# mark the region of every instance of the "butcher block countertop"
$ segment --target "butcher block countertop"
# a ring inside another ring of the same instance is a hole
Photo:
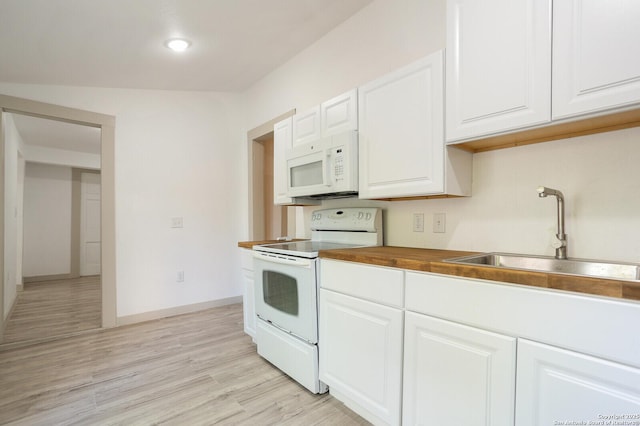
[[[250,241],[244,241],[238,242],[238,247],[250,249],[252,249],[254,245],[274,244],[279,243],[283,243],[293,241],[303,241],[306,239],[293,239],[288,241],[280,240],[272,240]]]
[[[382,246],[361,248],[325,250],[319,252],[320,258],[331,259],[412,270],[497,281],[539,287],[633,300],[640,300],[640,283],[636,282],[537,272],[490,267],[479,265],[465,265],[446,263],[442,260],[471,255],[478,254],[474,252]]]

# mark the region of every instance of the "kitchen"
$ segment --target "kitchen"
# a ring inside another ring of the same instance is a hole
[[[35,85],[7,82],[0,83],[1,93],[116,115],[117,148],[116,209],[118,228],[117,315],[124,318],[181,306],[239,297],[241,293],[240,261],[235,249],[236,242],[253,239],[248,229],[249,207],[246,132],[293,108],[302,111],[446,46],[446,1],[374,1],[302,52],[242,93],[178,92]],[[640,154],[636,141],[640,131],[634,128],[520,147],[474,154],[472,198],[385,202],[346,200],[325,201],[322,207],[381,206],[385,211],[385,241],[387,245],[481,251],[553,254],[551,241],[555,232],[554,205],[538,198],[535,189],[542,184],[563,190],[567,199],[567,231],[570,241],[570,256],[635,262],[640,259],[637,211],[640,206],[638,161]],[[298,208],[299,224],[296,237],[307,237],[312,207]],[[184,235],[168,235],[168,218],[185,216]],[[446,233],[430,233],[434,213],[446,213]],[[413,213],[424,213],[426,233],[412,232]],[[187,292],[173,282],[173,270],[184,267]],[[234,192],[228,190],[228,181],[237,182]],[[220,229],[212,223],[229,224]],[[184,186],[193,189],[185,195]],[[209,166],[215,160],[215,171]]]
[[[485,340],[479,337],[474,343],[489,346],[488,340],[496,338],[496,347],[506,344],[500,340],[506,335],[518,336],[518,358],[549,367],[549,376],[564,375],[571,380],[579,381],[582,376],[578,371],[598,370],[595,365],[577,367],[583,361],[576,361],[573,371],[564,370],[572,361],[565,360],[559,372],[555,369],[558,365],[553,358],[540,354],[546,350],[533,344],[530,348],[524,336],[537,342],[545,342],[561,348],[571,347],[586,352],[590,351],[580,344],[575,345],[575,340],[599,326],[604,330],[619,330],[637,318],[637,312],[615,326],[596,325],[587,317],[591,314],[598,319],[611,316],[594,307],[565,305],[551,300],[534,302],[537,298],[534,292],[523,297],[531,297],[530,301],[515,302],[507,292],[503,294],[499,290],[490,297],[484,298],[481,290],[468,297],[462,294],[473,291],[473,287],[464,285],[462,281],[451,280],[450,290],[438,287],[436,280],[412,273],[412,268],[401,268],[406,275],[404,279],[388,277],[389,282],[395,282],[399,289],[404,281],[406,296],[403,306],[402,295],[394,296],[390,283],[383,294],[378,296],[373,289],[385,284],[373,278],[377,275],[391,274],[397,269],[376,268],[375,266],[396,266],[403,261],[402,256],[397,257],[393,250],[387,250],[389,260],[385,263],[383,251],[355,252],[347,254],[346,250],[338,255],[331,251],[320,253],[319,281],[320,289],[319,314],[319,378],[322,385],[326,384],[333,395],[362,416],[376,424],[398,424],[400,420],[408,424],[430,422],[437,424],[485,424],[481,419],[486,419],[486,424],[510,424],[515,415],[516,424],[549,424],[555,419],[598,419],[597,415],[589,411],[588,405],[594,410],[617,407],[613,399],[603,406],[603,400],[593,399],[568,385],[549,384],[556,380],[545,375],[546,367],[528,370],[519,360],[516,379],[515,367],[508,380],[492,372],[509,370],[509,357],[501,361],[501,367],[491,364],[487,371],[471,368],[461,361],[453,367],[454,361],[458,357],[472,361],[473,357],[464,358],[468,353],[461,349],[462,345],[474,348],[470,335],[476,331],[483,332],[487,330],[504,332]],[[626,162],[625,156],[634,150],[628,144],[624,152],[597,162],[598,173],[592,161],[583,162],[582,154],[590,150],[590,142],[598,143],[598,138],[588,136],[575,139],[568,139],[531,146],[518,146],[526,143],[526,137],[514,138],[511,142],[517,147],[504,149],[515,153],[474,153],[473,195],[468,199],[454,199],[419,201],[392,201],[388,203],[343,199],[324,202],[321,206],[337,208],[372,206],[382,207],[387,215],[384,228],[386,245],[399,246],[426,247],[432,249],[495,251],[554,255],[554,249],[563,248],[556,256],[562,256],[566,248],[574,254],[569,256],[602,259],[601,255],[585,252],[575,255],[571,235],[567,243],[563,230],[565,219],[574,221],[578,232],[583,231],[591,232],[594,226],[601,227],[605,216],[596,213],[590,208],[605,209],[612,193],[617,191],[607,184],[606,195],[607,200],[597,208],[597,202],[589,207],[590,187],[597,188],[603,176],[599,172],[608,164],[617,166]],[[382,108],[390,117],[396,111],[387,111],[366,97],[377,83],[366,83],[358,85],[358,96],[360,144],[360,154],[366,157],[360,161],[360,191],[363,198],[400,198],[415,195],[439,195],[438,191],[415,194],[399,191],[394,194],[392,187],[395,182],[392,177],[379,184],[392,189],[372,197],[371,193],[375,193],[375,183],[362,182],[363,177],[370,178],[372,167],[395,169],[413,168],[417,162],[405,157],[412,152],[410,144],[403,144],[403,137],[412,137],[402,126],[397,130],[398,140],[390,139],[386,142],[403,154],[398,155],[391,151],[385,151],[386,157],[373,164],[368,152],[362,151],[373,149],[368,145],[378,143],[370,130],[366,108],[377,111]],[[465,110],[465,104],[460,107],[461,113],[446,105],[447,119],[453,115],[453,126],[447,121],[448,137],[464,139],[492,134],[482,126],[490,127],[504,111],[486,113],[486,116],[470,117],[467,122],[455,123],[456,113],[469,115],[483,108],[476,105]],[[477,48],[475,52],[466,44],[456,44],[466,29],[463,19],[474,8],[463,2],[449,2],[448,14],[463,17],[453,22],[463,28],[451,36],[451,28],[459,29],[448,18],[447,51],[447,67],[458,66],[456,54],[468,46],[470,60],[476,59],[472,53],[481,56],[491,49]],[[531,107],[539,93],[528,93],[531,104],[527,104],[524,112],[515,106],[504,115],[514,110],[513,128],[526,127],[539,121],[537,108]],[[287,151],[287,173],[290,173],[289,194],[293,196],[296,192],[292,191],[294,171],[290,164],[292,156],[302,149],[296,136],[296,126],[303,125],[309,106],[293,117],[292,148]],[[574,331],[568,336],[563,333],[556,338],[531,331],[546,321],[553,322],[560,331],[564,326]],[[636,381],[637,369],[619,375],[605,386],[625,388]],[[557,34],[556,20],[561,21],[568,6],[563,4],[554,9],[554,50],[563,46],[562,34]],[[637,339],[624,350],[626,357],[620,366],[624,370],[626,365],[637,367]],[[564,212],[565,201],[569,207],[572,203],[567,190],[556,182],[572,181],[578,198],[567,217]],[[305,229],[309,229],[309,217],[313,228],[313,216],[331,214],[329,210],[317,210],[316,206],[304,207]],[[541,315],[531,311],[549,306],[551,310],[581,311],[590,313],[582,315],[576,313],[573,319],[550,312]],[[335,93],[320,102],[320,132],[324,132],[325,109],[336,103]],[[459,84],[464,87],[465,81],[459,82],[456,78],[462,79],[471,68],[466,68],[458,75],[447,68],[447,92],[451,85]],[[454,324],[463,324],[477,327],[475,331],[463,330],[456,337],[464,340],[454,340],[454,331],[447,329],[449,319]],[[617,338],[607,344],[595,332],[591,337],[593,342],[598,341],[600,346],[615,346],[617,341],[624,340],[623,334],[613,333]],[[562,105],[554,96],[552,109],[558,112],[558,119],[568,116]],[[633,130],[608,133],[606,137],[614,137],[615,133],[632,144]],[[601,233],[588,246],[602,250],[606,244]],[[371,283],[371,288],[367,293],[350,288],[360,281]],[[600,374],[592,371],[592,376],[584,381],[584,387],[593,388],[600,379],[590,379]],[[561,219],[556,217],[555,205],[544,199],[549,194],[556,194],[550,200],[557,198]],[[467,406],[472,414],[452,414],[459,403]],[[460,89],[451,96],[447,93],[447,102],[455,101],[467,94]],[[554,76],[562,71],[562,59],[554,57]],[[466,147],[495,148],[505,139],[485,146],[473,142]],[[393,81],[403,71],[392,71],[393,78],[388,74],[376,81]],[[423,315],[412,316],[414,311],[446,322],[430,324]],[[584,213],[599,223],[583,223],[579,211]],[[267,280],[255,274],[256,292]],[[425,266],[424,271],[447,272],[440,266]],[[518,382],[515,394],[507,390],[509,380]],[[554,82],[553,93],[563,93],[563,83]],[[417,289],[420,282],[433,285],[434,291]],[[557,191],[541,188],[545,183],[556,188],[562,188],[565,198]],[[404,311],[405,327],[394,325],[401,321],[397,308]],[[507,81],[504,76],[500,76],[496,85],[490,86],[499,93],[500,83]],[[403,93],[405,104],[415,106],[419,104]],[[520,323],[517,312],[523,313],[531,323]],[[608,179],[615,175],[624,180],[618,171],[609,170],[606,174]],[[444,234],[435,229],[439,225],[438,221],[446,221]],[[633,412],[638,403],[629,401],[629,405],[620,405]],[[584,405],[570,401],[576,394],[583,398]],[[580,104],[579,96],[590,91],[586,89],[568,103]],[[401,178],[402,171],[395,174],[399,185],[410,180]],[[577,288],[566,282],[554,288],[567,289]],[[492,279],[474,272],[463,276]],[[524,120],[528,124],[516,123],[523,118],[516,115],[534,115]],[[509,309],[503,307],[512,303],[516,306],[510,314],[505,314]],[[446,216],[450,216],[450,211],[459,216],[451,223]],[[483,15],[485,20],[499,26],[500,19],[492,20]],[[616,358],[616,354],[605,355],[600,352],[600,357],[608,359]],[[543,226],[537,221],[546,215],[548,221]],[[637,290],[630,289],[628,297],[633,300]],[[490,326],[487,318],[502,318]],[[412,113],[402,105],[400,115]],[[425,156],[421,154],[416,156],[428,163],[431,159]],[[572,326],[573,322],[583,324],[584,330]],[[455,351],[445,344],[451,338],[451,347],[459,345]],[[477,393],[465,388],[479,385]],[[259,331],[256,338],[260,352],[261,339]],[[623,308],[619,306],[612,309],[620,315]],[[493,308],[482,309],[483,304],[494,304]],[[623,398],[635,399],[621,390]],[[422,110],[425,123],[431,118]],[[475,71],[480,72],[484,69],[476,63]],[[367,352],[366,347],[380,349],[374,352]],[[493,60],[500,64],[500,52]],[[523,283],[511,277],[507,282]],[[600,377],[603,382],[608,381],[608,374]],[[438,278],[446,288],[446,278]],[[431,230],[431,223],[434,227],[433,232],[424,232],[424,228]],[[409,245],[412,233],[418,234]],[[439,365],[446,373],[435,371]],[[594,288],[587,288],[585,292],[594,293]],[[513,329],[505,324],[513,320]],[[501,71],[484,64],[484,68]],[[621,253],[614,258],[618,260],[625,255]],[[478,36],[478,32],[473,33],[474,27],[470,38]],[[424,216],[423,208],[431,211]],[[414,300],[421,299],[426,307]],[[550,60],[540,61],[550,66]],[[430,303],[426,301],[431,298],[438,301]],[[377,124],[385,119],[378,116]],[[402,338],[403,328],[405,341],[403,347]],[[416,226],[416,215],[421,225]],[[274,325],[283,326],[274,319]],[[477,128],[470,131],[465,126]],[[297,233],[298,237],[310,235]],[[397,353],[404,348],[404,355]],[[394,115],[390,122],[398,120]],[[371,272],[371,264],[377,272]],[[612,389],[608,388],[602,392],[607,393]],[[467,309],[473,313],[463,314]],[[530,87],[539,87],[536,82]],[[629,217],[633,217],[633,212],[629,211]],[[627,259],[632,263],[638,259]],[[402,394],[401,402],[396,398]],[[579,6],[573,6],[585,13]],[[274,265],[272,271],[279,271]],[[347,364],[341,366],[338,360]],[[430,255],[425,251],[424,258]],[[279,168],[276,160],[274,167]],[[556,65],[560,71],[556,74]],[[589,250],[584,247],[577,250]],[[369,254],[372,260],[366,260]],[[449,257],[456,257],[453,252]],[[386,342],[382,347],[377,345]],[[428,357],[433,359],[430,364]],[[512,402],[515,398],[515,408]]]

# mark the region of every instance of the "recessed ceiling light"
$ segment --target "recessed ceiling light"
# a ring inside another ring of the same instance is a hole
[[[170,39],[165,42],[165,46],[172,50],[176,52],[182,52],[189,48],[191,44],[188,40],[175,38],[176,39]]]

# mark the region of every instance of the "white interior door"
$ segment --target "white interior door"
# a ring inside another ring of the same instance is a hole
[[[80,236],[81,240],[80,245],[80,276],[96,275],[100,274],[101,270],[101,178],[100,174],[94,173],[81,173],[81,229]]]

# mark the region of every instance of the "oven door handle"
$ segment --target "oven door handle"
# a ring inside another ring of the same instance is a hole
[[[311,263],[311,259],[301,258],[291,258],[275,254],[269,254],[253,251],[253,257],[267,262],[296,266],[301,267],[309,267]]]

